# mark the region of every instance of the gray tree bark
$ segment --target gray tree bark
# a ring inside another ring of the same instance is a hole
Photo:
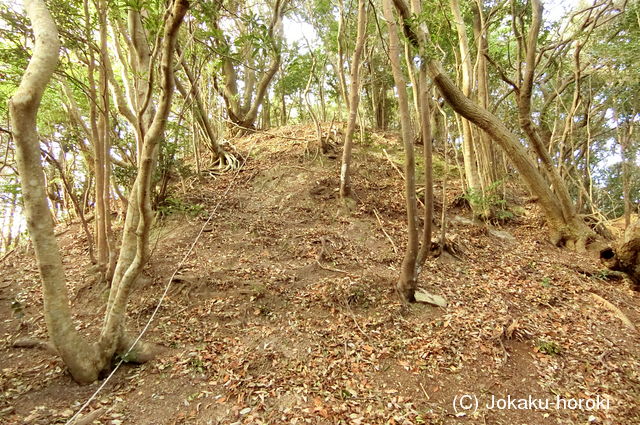
[[[358,111],[360,86],[360,64],[366,36],[367,13],[365,0],[358,0],[358,24],[356,44],[352,59],[350,77],[351,78],[350,85],[348,109],[348,119],[343,150],[342,162],[340,178],[340,194],[341,198],[347,197],[351,194],[350,173],[352,145]],[[364,131],[363,127],[360,131]]]
[[[45,89],[57,65],[60,46],[57,29],[52,17],[42,0],[26,0],[25,4],[28,16],[33,26],[35,41],[33,55],[18,88],[10,100],[9,105],[14,140],[16,144],[16,157],[21,180],[28,229],[32,239],[43,287],[45,318],[51,340],[75,380],[80,383],[90,383],[97,379],[100,372],[108,368],[115,353],[119,350],[129,350],[128,340],[124,333],[124,321],[128,296],[132,285],[148,258],[151,218],[150,197],[152,164],[154,154],[163,135],[173,95],[173,53],[178,31],[188,7],[187,0],[176,0],[165,24],[162,49],[160,102],[144,140],[134,192],[130,206],[135,209],[140,218],[136,229],[135,256],[128,265],[121,279],[112,287],[105,323],[99,341],[93,344],[83,339],[75,329],[70,308],[62,260],[55,236],[50,212],[48,207],[44,172],[41,164],[39,141],[36,125],[37,112]]]
[[[37,114],[44,91],[57,66],[60,44],[56,25],[44,2],[40,0],[25,0],[25,7],[33,28],[35,39],[33,55],[18,88],[9,101],[9,106],[13,135],[16,146],[16,156],[23,196],[25,213],[29,233],[32,239],[43,287],[45,319],[50,338],[73,376],[78,382],[89,383],[97,379],[99,369],[104,365],[95,363],[99,356],[95,347],[83,340],[75,329],[70,309],[62,260],[55,236],[45,188],[45,176],[41,163],[39,141],[36,125]]]
[[[428,71],[432,80],[450,106],[458,113],[481,128],[494,140],[498,143],[528,186],[532,193],[536,195],[550,226],[551,240],[555,245],[562,246],[584,252],[588,240],[594,237],[594,233],[589,229],[581,218],[571,209],[566,208],[567,198],[557,195],[551,188],[545,178],[538,170],[536,165],[516,136],[492,113],[473,102],[458,88],[444,71],[441,63],[428,56],[424,56]],[[426,30],[419,28],[415,28],[411,20],[411,14],[407,5],[404,0],[392,0],[395,6],[403,20],[403,28],[408,40],[418,48],[420,44],[420,38],[417,34]]]
[[[401,299],[406,302],[414,302],[417,285],[417,269],[416,264],[419,247],[419,237],[417,227],[417,202],[415,192],[415,160],[413,144],[413,133],[410,120],[409,103],[405,79],[400,66],[400,44],[395,21],[392,10],[391,0],[383,0],[383,13],[389,29],[389,55],[392,71],[398,94],[398,104],[402,139],[405,151],[405,192],[407,215],[407,226],[408,240],[396,289]]]

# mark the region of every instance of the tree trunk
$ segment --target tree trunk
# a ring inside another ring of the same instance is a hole
[[[42,0],[25,0],[25,7],[33,28],[35,39],[33,54],[19,87],[10,100],[9,105],[14,141],[16,145],[16,158],[21,182],[27,226],[32,239],[43,287],[45,318],[48,331],[52,341],[75,380],[81,383],[88,383],[97,379],[99,370],[105,365],[99,362],[95,347],[85,342],[75,329],[72,319],[61,256],[55,237],[45,189],[45,178],[40,158],[39,140],[36,125],[37,112],[45,89],[56,67],[60,45],[56,25]]]
[[[420,130],[419,108],[420,110],[419,101],[419,90],[417,81],[415,77],[413,59],[411,49],[411,47],[408,43],[404,45],[404,58],[410,83],[413,105],[413,111],[415,114],[415,120],[413,114],[410,117],[412,125],[417,134]],[[420,139],[421,135],[417,135],[415,139]]]
[[[286,103],[284,87],[281,90],[281,97],[280,101],[281,105],[281,125],[283,126],[287,124],[288,119]]]
[[[563,246],[580,251],[584,251],[588,240],[595,235],[586,225],[582,219],[574,213],[568,213],[562,200],[551,189],[548,183],[538,169],[515,134],[511,133],[503,123],[494,115],[470,100],[451,80],[445,72],[439,62],[425,55],[429,75],[445,99],[454,110],[482,129],[494,140],[499,144],[520,174],[532,193],[536,195],[549,223],[552,242],[558,246]],[[403,25],[405,33],[410,42],[417,46],[420,42],[415,29],[411,21],[411,14],[404,0],[392,0],[403,20]]]
[[[151,51],[145,31],[140,12],[133,9],[129,9],[128,16],[128,37],[131,41],[129,56],[129,64],[133,72],[133,89],[131,102],[134,106],[136,119],[135,123],[137,132],[136,140],[137,142],[137,159],[139,162],[142,152],[142,147],[145,135],[148,130],[155,113],[152,100],[150,81],[152,68],[151,70],[150,64],[152,59],[151,55]]]
[[[545,175],[558,195],[559,205],[564,215],[568,218],[574,214],[571,200],[565,185],[554,165],[550,155],[531,118],[531,102],[536,63],[536,49],[537,41],[542,22],[542,5],[540,0],[532,0],[532,20],[525,48],[524,70],[521,83],[517,93],[517,103],[520,126],[526,135],[542,164]]]
[[[348,107],[349,114],[343,150],[342,162],[340,178],[340,195],[342,199],[351,195],[350,175],[351,153],[359,103],[360,79],[360,63],[366,35],[367,14],[366,5],[366,0],[358,0],[358,24],[356,44],[352,59],[350,78],[351,77]],[[360,131],[364,131],[363,127]]]
[[[267,31],[269,46],[273,53],[273,57],[268,67],[259,79],[250,67],[245,67],[245,73],[247,77],[243,83],[243,95],[238,90],[238,73],[230,59],[224,57],[222,66],[223,82],[222,86],[215,84],[216,89],[224,99],[228,116],[232,126],[231,131],[235,136],[254,130],[259,111],[270,84],[280,67],[281,63],[281,50],[278,39],[277,29],[281,27],[284,9],[288,0],[276,0],[273,9],[273,15]],[[225,40],[218,39],[219,44],[226,44]],[[251,57],[246,60],[251,63]]]
[[[263,130],[269,130],[271,127],[271,103],[268,92],[264,99],[262,108],[261,119],[261,126]]]
[[[121,251],[111,288],[104,325],[98,344],[104,356],[110,358],[120,345],[124,334],[124,321],[128,298],[131,288],[148,260],[149,252],[149,236],[152,223],[151,196],[152,176],[159,144],[163,136],[171,106],[175,84],[173,57],[179,28],[190,4],[185,0],[176,0],[165,24],[163,42],[161,50],[160,77],[161,93],[157,109],[143,139],[141,155],[138,166],[138,172],[132,191],[126,218]]]
[[[474,36],[476,42],[477,58],[475,70],[477,85],[477,98],[479,106],[485,109],[489,109],[489,78],[487,60],[486,56],[488,53],[488,28],[484,18],[484,14],[482,8],[482,2],[478,0],[472,4]],[[499,162],[491,140],[488,136],[486,132],[478,131],[478,148],[477,156],[479,168],[478,172],[481,186],[486,189],[494,182],[499,180]]]
[[[475,214],[483,215],[484,211],[481,210],[482,204],[477,202],[478,198],[484,196],[479,179],[477,160],[477,153],[475,148],[472,127],[470,121],[462,116],[463,154],[466,182],[470,197],[470,204]],[[460,55],[461,77],[461,91],[467,97],[471,97],[472,89],[472,78],[473,70],[466,28],[460,9],[458,0],[450,0],[450,6],[453,14],[455,26],[458,34],[458,44]]]
[[[340,92],[346,108],[349,111],[349,100],[344,69],[344,48],[343,44],[345,35],[344,34],[344,0],[338,0],[339,19],[338,19],[337,44],[338,62],[337,71],[340,87]],[[340,115],[340,120],[342,120],[341,113]]]
[[[440,254],[444,250],[446,242],[446,235],[447,217],[446,213],[447,209],[447,190],[448,166],[448,144],[447,121],[447,114],[440,108],[438,104],[434,102],[436,107],[434,113],[434,139],[436,143],[441,143],[443,150],[443,158],[444,166],[441,189],[442,191],[442,206],[438,249]]]
[[[402,73],[400,62],[400,55],[399,38],[397,34],[397,27],[392,10],[391,0],[383,0],[383,13],[388,26],[389,38],[389,54],[392,71],[398,94],[398,105],[402,136],[405,152],[405,193],[407,213],[407,225],[408,241],[397,286],[397,291],[401,299],[406,302],[414,302],[417,283],[416,263],[419,246],[419,239],[417,227],[417,206],[415,190],[415,163],[413,143],[413,137],[410,119],[409,104],[405,78]]]
[[[215,155],[214,160],[219,159],[224,159],[224,151],[217,141],[217,136],[206,112],[205,106],[199,88],[196,84],[196,80],[183,59],[182,64],[183,69],[190,83],[190,91],[188,92],[176,75],[175,82],[176,87],[186,102],[191,95],[195,100],[195,122],[197,123],[206,139],[205,145],[209,148],[209,151]]]
[[[17,193],[13,191],[11,198],[10,207],[7,219],[8,223],[5,223],[3,230],[6,229],[7,231],[7,235],[4,241],[4,250],[8,252],[14,241],[13,234],[14,236],[14,229],[15,216],[18,202],[17,197]]]
[[[139,169],[145,139],[156,113],[152,92],[152,87],[149,83],[152,58],[140,12],[130,9],[128,13],[128,30],[121,25],[120,31],[130,33],[124,37],[129,41],[129,65],[133,74],[133,90],[130,94],[130,99],[135,111],[133,115],[134,120],[133,124],[136,131],[136,160]],[[138,188],[135,182],[130,193],[131,202],[128,203],[122,237],[121,246],[113,274],[107,307],[107,312],[111,309],[120,284],[126,272],[136,257],[140,212],[135,202],[138,196]],[[152,164],[152,168],[156,167],[157,155]]]
[[[426,64],[422,63],[418,71],[418,87],[419,93],[418,102],[420,118],[421,137],[423,145],[424,181],[425,188],[424,197],[424,203],[425,207],[423,228],[422,243],[417,258],[417,266],[416,278],[419,274],[419,270],[423,265],[431,252],[432,225],[433,213],[433,180],[432,157],[431,100],[431,88],[427,82],[427,75]],[[412,0],[412,9],[413,13],[419,16],[422,11],[420,0]],[[421,46],[426,45],[426,40],[422,40]],[[422,57],[424,52],[420,51]]]
[[[185,0],[176,0],[165,24],[162,52],[160,105],[145,136],[136,187],[130,203],[141,212],[137,232],[136,254],[121,280],[111,287],[111,293],[115,292],[112,303],[108,306],[105,324],[98,343],[90,344],[81,337],[74,326],[68,297],[61,255],[54,234],[53,224],[47,202],[45,175],[41,164],[39,143],[36,125],[37,112],[45,89],[56,67],[60,45],[56,25],[42,0],[26,0],[25,4],[28,16],[32,23],[36,41],[32,57],[19,86],[9,103],[13,135],[16,146],[16,159],[21,180],[27,224],[32,239],[43,287],[45,318],[50,337],[74,379],[80,383],[90,383],[97,379],[100,372],[109,367],[114,354],[119,350],[128,350],[123,329],[127,300],[131,285],[136,279],[148,257],[148,241],[151,222],[150,197],[152,163],[157,145],[163,135],[170,108],[173,91],[173,52],[178,30],[188,6]]]
[[[111,189],[110,185],[111,177],[110,149],[111,145],[110,132],[110,104],[109,100],[110,94],[108,72],[109,64],[107,42],[107,5],[105,0],[100,0],[98,5],[100,34],[100,58],[101,66],[99,72],[101,111],[99,122],[99,142],[96,147],[96,203],[98,207],[96,216],[96,220],[101,230],[101,244],[106,252],[99,253],[99,264],[104,266],[104,276],[107,282],[111,281],[113,275],[116,259],[116,255],[111,224]],[[102,179],[98,186],[98,174]]]
[[[627,273],[633,283],[633,290],[640,291],[640,220],[636,220],[625,232],[623,240],[616,247],[608,247],[600,252],[600,257],[606,266],[610,269]]]
[[[624,208],[623,211],[625,225],[625,229],[629,228],[631,221],[631,215],[632,205],[630,193],[630,165],[631,161],[630,145],[633,128],[633,122],[625,122],[622,129],[617,128],[618,138],[618,142],[621,148],[622,166],[621,172],[622,182],[622,188]]]
[[[93,242],[93,238],[89,228],[89,224],[85,217],[84,211],[77,196],[76,195],[73,190],[73,179],[68,178],[65,174],[63,165],[55,158],[50,149],[48,151],[44,151],[50,164],[57,168],[69,197],[80,220],[87,242],[89,257],[93,265],[96,264],[97,260],[94,253]]]

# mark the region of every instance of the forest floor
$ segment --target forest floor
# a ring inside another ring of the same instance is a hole
[[[632,292],[623,280],[610,280],[596,258],[552,247],[537,206],[511,185],[508,192],[513,218],[499,227],[471,222],[469,211],[454,202],[461,193],[456,168],[449,167],[446,199],[449,239],[459,254],[427,260],[418,285],[448,300],[446,309],[425,304],[402,306],[393,292],[406,240],[403,181],[389,159],[401,168],[402,151],[394,134],[375,134],[355,148],[353,185],[356,201],[345,204],[337,196],[339,160],[304,154],[305,143],[293,139],[314,139],[311,129],[301,126],[292,126],[233,141],[239,152],[250,156],[238,174],[175,181],[173,211],[154,228],[152,259],[130,301],[128,329],[138,332],[150,317],[173,272],[213,211],[213,218],[178,273],[145,339],[166,347],[156,359],[143,365],[123,365],[82,414],[101,409],[95,424],[584,424],[640,424],[640,337],[593,297],[594,293],[616,305],[633,322],[640,323],[640,294]],[[45,338],[41,291],[34,257],[26,249],[8,256],[0,265],[0,424],[64,424],[101,384],[82,386],[74,384],[60,359],[44,351],[12,347],[18,338]],[[78,225],[58,228],[78,329],[94,338],[102,319],[106,289],[90,275],[85,241]],[[443,163],[437,160],[436,223],[441,215]],[[492,406],[495,398],[513,401],[502,409]],[[453,408],[460,400],[470,411]]]

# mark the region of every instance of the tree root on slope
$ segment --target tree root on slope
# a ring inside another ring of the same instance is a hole
[[[636,221],[626,230],[623,240],[619,241],[615,246],[610,246],[605,248],[600,251],[600,259],[608,268],[612,270],[626,273],[632,282],[632,289],[636,291],[640,291],[640,221]]]
[[[130,350],[135,340],[134,336],[126,334],[121,339],[116,350],[116,356],[129,363],[145,363],[153,359],[164,352],[165,348],[159,345],[141,340],[136,343],[134,347]],[[12,345],[13,348],[38,349],[45,351],[50,354],[58,356],[59,352],[51,341],[36,338],[26,337],[15,339]]]
[[[159,345],[141,340],[135,343],[135,347],[131,348],[137,336],[134,336],[126,333],[121,339],[116,350],[116,355],[122,358],[123,361],[130,363],[139,363],[137,364],[145,363],[155,358],[164,352],[165,348]]]
[[[590,293],[592,297],[608,310],[612,312],[617,318],[621,320],[626,327],[630,329],[635,331],[636,327],[630,319],[617,307],[605,299],[598,295],[594,293]]]
[[[52,342],[46,340],[28,337],[23,337],[15,340],[12,345],[13,348],[31,348],[43,350],[51,354],[56,355],[60,355]]]
[[[216,160],[211,168],[204,171],[210,175],[210,176],[215,177],[231,171],[239,170],[242,166],[242,158],[239,154],[226,151],[223,151]]]

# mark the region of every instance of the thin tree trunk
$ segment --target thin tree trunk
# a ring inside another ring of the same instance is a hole
[[[288,119],[285,96],[284,87],[281,90],[281,125],[283,126],[287,124]]]
[[[440,254],[445,247],[446,241],[446,227],[447,194],[448,162],[448,142],[447,125],[446,121],[447,117],[445,112],[436,104],[436,109],[434,112],[434,122],[435,132],[434,139],[441,142],[444,153],[443,158],[444,166],[442,182],[442,206],[439,243],[438,244],[438,249]]]
[[[7,226],[7,222],[13,222],[13,217],[12,219],[13,213],[7,213],[7,208],[3,206],[0,210],[0,215],[2,219],[0,231],[0,236],[1,242],[0,251],[5,251],[5,252],[9,250],[9,244],[7,241],[7,235],[11,236],[11,227]],[[9,230],[7,233],[7,228]]]
[[[338,64],[337,71],[341,94],[346,108],[349,111],[349,98],[347,90],[346,78],[344,71],[344,48],[343,44],[345,35],[344,34],[344,0],[338,0],[339,19],[338,20],[337,42]]]
[[[89,136],[93,146],[93,170],[95,177],[95,208],[96,216],[95,225],[97,260],[98,271],[101,279],[105,278],[109,260],[109,248],[105,221],[106,209],[104,200],[105,178],[104,138],[107,130],[104,120],[109,118],[104,109],[104,95],[106,91],[108,97],[108,88],[104,86],[103,72],[104,66],[99,71],[99,82],[95,82],[96,62],[94,49],[91,45],[88,50],[88,74],[88,82],[90,134]],[[83,6],[85,25],[84,32],[87,40],[91,40],[93,36],[93,29],[88,0],[83,0]],[[102,54],[102,39],[99,53]],[[68,98],[73,99],[70,93]]]
[[[311,52],[312,58],[312,62],[311,69],[304,91],[303,95],[307,109],[312,120],[316,131],[316,136],[319,148],[325,153],[325,146],[323,138],[321,125],[315,112],[312,104],[309,98],[309,94],[311,90],[311,85],[315,75],[316,61],[316,57]]]
[[[487,60],[486,55],[488,52],[488,29],[484,20],[483,6],[481,0],[477,0],[471,6],[473,13],[473,21],[474,35],[476,43],[477,57],[475,70],[477,85],[477,97],[479,106],[485,109],[489,109],[489,80]],[[481,186],[486,189],[495,181],[499,180],[498,173],[498,163],[496,154],[491,140],[485,132],[479,130],[478,135],[478,154],[479,175]]]
[[[101,213],[95,219],[101,223],[101,236],[104,240],[106,252],[101,254],[104,259],[104,275],[107,282],[111,280],[114,270],[116,259],[115,247],[113,239],[113,233],[111,225],[111,204],[110,199],[111,195],[110,184],[111,177],[110,150],[111,143],[110,136],[110,123],[109,114],[110,110],[108,68],[107,27],[107,5],[105,0],[99,0],[100,48],[101,67],[99,73],[100,97],[102,109],[99,122],[99,144],[96,148],[96,160],[99,165],[96,166],[96,180],[99,174],[102,179],[100,187],[96,194],[96,203],[100,208],[97,212]]]
[[[433,179],[432,156],[431,101],[431,88],[427,82],[427,75],[426,64],[422,63],[418,71],[418,83],[417,90],[419,90],[418,102],[420,118],[421,137],[423,145],[424,178],[425,192],[424,205],[425,205],[422,242],[417,259],[417,265],[416,279],[419,274],[419,270],[423,265],[428,257],[431,253],[431,246],[433,211]],[[412,0],[412,5],[413,13],[419,16],[422,11],[420,0]],[[424,47],[421,47],[419,55],[424,56]],[[423,39],[421,45],[426,46],[426,39]]]
[[[343,198],[350,196],[352,191],[350,180],[351,153],[359,103],[360,79],[360,63],[366,35],[367,14],[366,5],[366,0],[358,0],[358,24],[356,44],[352,58],[350,78],[350,87],[348,109],[349,113],[344,145],[340,178],[340,196]],[[364,131],[363,127],[360,131]]]
[[[176,87],[186,102],[191,95],[195,100],[195,121],[200,127],[207,140],[206,145],[215,156],[214,160],[220,158],[224,158],[224,152],[219,144],[213,127],[207,115],[200,91],[197,85],[194,77],[185,65],[187,64],[183,61],[182,66],[187,76],[191,86],[189,93],[176,75],[175,82]]]
[[[419,239],[417,227],[417,204],[415,192],[415,161],[413,143],[413,137],[410,119],[408,96],[406,88],[406,81],[402,73],[400,62],[400,55],[399,38],[397,34],[397,26],[393,14],[391,0],[383,0],[383,13],[388,26],[389,38],[389,54],[392,71],[398,95],[398,105],[402,136],[405,152],[405,193],[407,213],[407,223],[408,241],[397,286],[397,291],[401,299],[407,302],[414,302],[417,285],[416,262],[419,246]]]
[[[262,129],[267,130],[271,129],[271,101],[267,92],[264,99],[261,114]]]
[[[633,128],[633,122],[628,122],[621,131],[619,129],[619,142],[621,147],[622,165],[622,181],[623,193],[625,229],[629,228],[631,221],[631,213],[632,207],[630,195],[630,144]]]
[[[404,44],[404,54],[405,64],[407,69],[407,73],[411,84],[411,90],[413,105],[413,112],[415,113],[410,115],[412,127],[418,127],[418,129],[413,128],[417,134],[420,130],[420,120],[419,116],[420,112],[419,99],[420,94],[419,93],[418,83],[415,77],[415,73],[413,72],[415,67],[413,63],[412,57],[411,46],[408,44]],[[419,139],[422,137],[417,135],[416,138]]]
[[[50,163],[58,169],[63,183],[79,218],[84,232],[87,239],[87,243],[89,255],[92,264],[97,264],[97,260],[95,256],[93,238],[82,207],[78,199],[73,190],[73,185],[65,174],[63,166],[53,155],[50,151],[43,151],[45,152]]]
[[[12,193],[10,208],[8,218],[8,223],[5,227],[7,230],[7,236],[5,240],[5,251],[8,251],[14,241],[13,239],[14,231],[13,227],[14,227],[16,208],[17,210],[17,192]]]
[[[464,117],[462,117],[463,143],[463,153],[466,181],[471,200],[470,204],[475,214],[482,214],[481,207],[476,201],[478,197],[484,196],[481,189],[479,178],[477,162],[477,153],[474,147],[473,131],[470,122]],[[470,97],[472,92],[472,65],[468,39],[464,22],[460,9],[458,0],[450,0],[450,6],[454,18],[454,22],[458,35],[458,45],[460,54],[461,72],[461,91],[466,97]]]
[[[121,345],[124,334],[124,322],[128,298],[132,287],[148,260],[149,252],[149,236],[153,218],[151,207],[151,186],[153,170],[159,144],[163,137],[172,102],[175,80],[173,58],[178,31],[189,5],[186,0],[176,0],[173,4],[172,10],[165,23],[160,70],[160,77],[161,94],[157,109],[144,137],[137,175],[134,185],[125,223],[125,230],[135,234],[135,240],[131,242],[135,248],[125,247],[121,248],[121,260],[123,252],[135,252],[133,259],[125,258],[126,267],[119,278],[113,281],[103,329],[98,344],[104,356],[110,358]],[[126,229],[128,218],[133,209],[138,218],[135,229]]]
[[[320,104],[320,122],[327,122],[327,117],[325,95],[324,82],[326,78],[325,77],[326,72],[327,58],[325,57],[320,67],[319,75],[317,75],[318,91],[319,98]]]
[[[196,174],[200,176],[201,170],[201,157],[200,153],[198,136],[199,130],[196,123],[196,119],[193,119],[191,123],[192,140],[193,152],[195,161],[196,169]],[[192,105],[192,116],[195,117],[196,113],[195,110],[195,106]]]

